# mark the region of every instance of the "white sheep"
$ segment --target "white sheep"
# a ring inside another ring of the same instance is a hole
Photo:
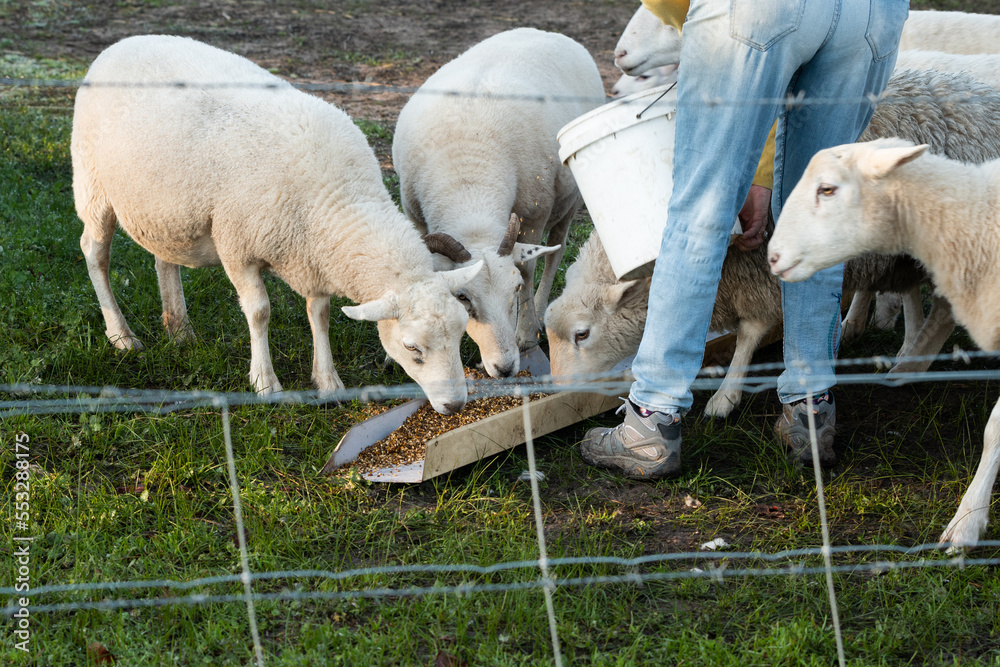
[[[624,74],[635,77],[659,66],[675,66],[680,62],[681,34],[674,26],[666,24],[644,6],[640,6],[627,24],[615,48],[615,64]]]
[[[549,307],[545,315],[552,373],[559,376],[586,375],[607,371],[638,349],[645,321],[648,281],[618,283],[594,234],[567,271],[564,291]],[[931,144],[937,152],[974,163],[1000,157],[1000,95],[963,74],[908,70],[894,73],[862,139],[902,135]],[[740,399],[741,366],[748,365],[754,351],[771,327],[780,324],[780,305],[776,282],[770,277],[762,255],[738,252],[730,247],[724,263],[711,328],[715,331],[726,329],[737,332],[737,350],[723,387],[711,398],[705,412],[712,416],[725,416]],[[921,312],[919,289],[928,277],[910,257],[871,255],[846,264],[844,290],[898,292],[915,301],[906,311],[908,317]],[[926,321],[910,319],[905,340],[897,356],[929,356],[938,352],[955,325],[948,303],[937,297]],[[925,371],[930,361],[900,361],[890,373]],[[962,96],[975,97],[977,105],[958,101]]]
[[[904,24],[899,44],[899,50],[924,50],[939,51],[956,54],[1000,53],[1000,15],[979,14],[956,11],[925,11],[911,11]]]
[[[330,295],[344,295],[361,304],[342,309],[352,319],[376,321],[383,346],[425,390],[435,409],[446,414],[460,410],[467,397],[459,346],[468,316],[452,294],[475,276],[480,264],[447,273],[434,273],[431,253],[386,192],[372,148],[348,116],[334,106],[298,90],[244,58],[184,37],[140,36],[122,40],[103,51],[93,63],[76,98],[71,145],[76,209],[84,224],[81,246],[106,322],[108,338],[120,349],[141,347],[117,305],[108,280],[109,252],[116,223],[155,257],[167,331],[181,336],[190,331],[178,265],[197,267],[221,264],[236,290],[251,333],[250,381],[261,394],[281,391],[266,345],[270,304],[261,275],[265,270],[278,276],[305,299],[314,342],[313,379],[322,392],[344,388],[333,364],[328,331]]]
[[[816,153],[788,199],[768,248],[771,271],[786,281],[804,280],[818,270],[865,252],[906,253],[920,260],[931,274],[938,292],[950,301],[956,320],[964,325],[977,345],[986,350],[1000,350],[1000,159],[974,165],[926,153],[927,147],[899,139],[885,139],[836,147]],[[939,539],[962,548],[974,545],[987,527],[992,489],[1000,464],[1000,401],[993,410],[986,427],[983,454],[976,473],[955,514]]]
[[[678,65],[664,65],[646,71],[636,76],[622,75],[612,87],[611,98],[617,98],[624,97],[642,91],[676,82]]]
[[[571,172],[558,158],[557,132],[566,123],[604,102],[604,89],[597,66],[585,48],[566,36],[525,27],[493,35],[443,66],[426,81],[401,110],[396,127],[392,152],[404,211],[422,232],[447,233],[458,242],[450,249],[437,247],[442,267],[463,266],[472,261],[484,260],[486,268],[459,293],[470,311],[469,333],[479,346],[486,371],[495,377],[517,373],[519,352],[537,344],[541,327],[539,318],[547,304],[569,226],[582,199]],[[536,294],[532,296],[535,260],[546,254],[545,267]],[[538,245],[546,234],[549,246]]]

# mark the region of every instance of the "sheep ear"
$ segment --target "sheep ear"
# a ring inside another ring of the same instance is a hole
[[[645,293],[644,287],[645,279],[634,280],[616,283],[612,285],[608,288],[608,305],[617,310],[637,302]]]
[[[355,320],[370,321],[378,321],[398,318],[399,312],[394,299],[388,296],[354,306],[346,306],[342,307],[342,311],[350,318]]]
[[[928,149],[929,145],[923,144],[914,146],[875,149],[859,161],[859,168],[865,176],[882,179],[897,168],[915,159],[921,155]]]
[[[449,291],[453,292],[461,289],[476,276],[484,264],[484,260],[480,260],[470,266],[441,272],[437,274],[443,278]]]
[[[554,253],[562,247],[561,245],[549,246],[545,246],[530,244],[515,243],[512,254],[516,263],[521,263]]]

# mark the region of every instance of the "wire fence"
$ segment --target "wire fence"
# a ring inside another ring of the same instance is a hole
[[[311,405],[319,402],[421,397],[418,385],[355,388],[324,395],[313,392],[290,392],[278,397],[236,393],[125,390],[111,387],[82,387],[22,384],[0,385],[0,393],[19,397],[0,402],[0,420],[14,416],[100,411],[159,414],[198,406],[218,410],[223,429],[227,470],[239,543],[241,573],[185,580],[158,579],[45,585],[29,589],[32,600],[53,600],[30,605],[32,613],[153,608],[171,605],[246,604],[257,665],[266,664],[253,606],[261,601],[324,600],[413,597],[539,590],[544,593],[555,664],[562,664],[553,591],[562,588],[698,579],[825,575],[840,663],[846,664],[833,574],[882,573],[923,568],[962,568],[1000,565],[999,556],[973,557],[961,549],[942,557],[940,551],[951,545],[934,543],[908,547],[886,544],[833,546],[830,541],[814,425],[810,430],[824,546],[773,552],[707,551],[657,554],[633,558],[605,557],[548,558],[541,495],[539,488],[527,394],[539,392],[593,391],[617,395],[627,391],[629,383],[618,375],[599,374],[571,379],[545,377],[469,382],[470,398],[478,394],[476,387],[489,387],[489,393],[523,396],[523,413],[539,559],[495,563],[486,567],[470,564],[426,564],[358,568],[339,571],[309,570],[254,572],[250,567],[230,425],[230,406],[261,404]],[[1000,369],[959,370],[892,376],[881,373],[837,373],[838,384],[871,383],[893,386],[913,382],[1000,380]],[[538,571],[538,577],[503,583],[481,582],[444,585],[393,587],[360,585],[366,578],[382,576],[460,574],[488,579],[498,573]],[[775,386],[782,363],[748,365],[745,372],[765,374],[750,378],[741,388],[754,393]],[[176,591],[202,590],[240,582],[244,593],[198,592],[180,596],[128,597],[121,594],[154,589]],[[619,567],[620,574],[560,578],[555,573],[563,566]],[[997,353],[954,351],[920,360],[951,361],[996,360]],[[882,356],[837,360],[836,367],[843,369],[864,365],[882,367],[893,360]],[[705,368],[695,384],[697,389],[718,389],[723,367]],[[294,581],[298,589],[255,593],[254,582]],[[872,557],[870,562],[835,564],[836,556]],[[658,565],[691,563],[686,570],[650,571]],[[0,597],[29,594],[12,586],[0,588]],[[347,590],[319,590],[322,582],[345,583]],[[1000,548],[1000,541],[981,540],[978,547]],[[18,607],[10,605],[0,612],[9,618],[17,613]],[[822,565],[804,564],[818,556],[824,560]],[[37,399],[53,393],[64,398]],[[90,599],[96,594],[118,596]]]
[[[310,83],[278,81],[272,82],[242,81],[188,81],[182,80],[160,81],[88,81],[84,79],[68,79],[0,77],[0,87],[6,86],[12,89],[141,89],[192,90],[253,90],[276,92],[290,88],[312,93],[348,94],[353,96],[382,94],[439,96],[448,98],[524,102],[542,104],[586,103],[595,105],[607,102],[607,97],[509,92],[462,89],[444,89],[431,86],[405,86],[356,81],[350,82],[322,82]],[[942,105],[975,104],[996,104],[998,94],[988,90],[981,84],[975,91],[957,91],[899,97],[886,94],[844,97],[810,96],[801,92],[797,95],[778,98],[766,97],[751,99],[702,98],[698,100],[687,100],[686,104],[693,107],[739,106],[774,106],[792,108],[838,105],[869,105],[873,108],[880,104],[894,105],[903,104],[910,105],[931,102]]]
[[[631,382],[617,373],[567,378],[536,377],[467,382],[469,397],[504,395],[523,397],[522,408],[532,500],[539,558],[481,566],[471,564],[384,566],[331,571],[311,570],[252,571],[250,563],[230,421],[230,408],[249,405],[311,405],[421,398],[423,393],[417,385],[373,386],[349,388],[333,392],[290,391],[268,396],[246,393],[141,390],[113,387],[23,383],[0,385],[0,421],[19,416],[112,412],[157,415],[199,408],[218,412],[223,431],[227,475],[239,541],[240,573],[184,580],[162,579],[49,584],[30,588],[32,614],[95,610],[101,611],[230,603],[245,603],[257,665],[265,665],[265,655],[256,618],[255,604],[262,601],[323,600],[415,597],[538,590],[544,594],[554,662],[562,665],[562,650],[556,622],[557,608],[552,593],[558,589],[696,579],[719,580],[736,577],[768,577],[825,576],[840,665],[846,664],[833,574],[878,573],[916,569],[1000,566],[1000,557],[975,557],[961,549],[942,555],[948,544],[929,543],[907,548],[889,544],[831,545],[814,426],[811,431],[823,547],[772,552],[708,551],[657,554],[634,558],[602,557],[549,558],[547,548],[542,494],[538,485],[532,423],[527,404],[529,394],[585,391],[614,397],[626,393]],[[880,356],[836,361],[836,376],[811,375],[818,381],[896,386],[919,382],[986,381],[1000,380],[1000,370],[989,368],[889,374],[883,372],[901,359]],[[357,95],[379,93],[487,97],[539,103],[578,102],[582,98],[539,95],[495,95],[354,82],[293,84],[302,91]],[[432,576],[441,574],[469,575],[482,580],[454,585],[365,586],[366,579],[401,575]],[[743,369],[751,375],[739,383],[743,391],[754,393],[775,388],[784,364],[756,364]],[[78,80],[0,78],[0,88],[76,88],[87,84]],[[950,353],[909,358],[914,361],[965,363],[997,360],[997,353],[956,350]],[[797,106],[837,104],[879,103],[877,98],[851,99],[801,98],[788,99],[760,99],[749,104]],[[718,390],[728,367],[706,367],[692,385],[693,390]],[[275,90],[280,86],[231,82],[217,84],[170,82],[152,85],[178,89],[256,87]],[[560,577],[560,567],[620,568],[620,574]],[[254,591],[255,582],[285,581],[311,590]],[[969,104],[993,100],[970,95],[935,97],[936,102]],[[523,580],[499,583],[488,580],[495,575],[512,572],[525,574]],[[0,587],[0,596],[15,599],[28,593],[15,586]],[[161,590],[192,593],[130,598],[130,593]],[[867,563],[837,563],[838,557],[870,557]],[[220,593],[218,588],[240,583],[243,593]],[[10,603],[0,614],[15,618],[20,607]],[[343,584],[344,590],[321,590],[324,582]],[[982,540],[979,547],[1000,548],[1000,541]],[[654,571],[659,566],[685,564],[685,569]],[[702,100],[705,105],[735,104],[728,100]],[[120,82],[101,85],[134,87],[134,83]],[[807,564],[821,558],[822,565]]]

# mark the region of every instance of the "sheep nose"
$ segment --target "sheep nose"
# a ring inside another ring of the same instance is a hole
[[[779,262],[780,258],[780,253],[774,252],[769,255],[768,260],[769,264],[772,268]]]
[[[499,377],[504,378],[513,375],[513,364],[509,364],[502,367],[499,366],[495,368],[495,377]]]
[[[457,413],[464,407],[465,403],[464,401],[453,401],[444,404],[444,408],[446,412],[444,414],[448,415]]]
[[[620,49],[615,49],[614,56],[616,60],[623,58],[628,55],[627,49],[622,48]]]

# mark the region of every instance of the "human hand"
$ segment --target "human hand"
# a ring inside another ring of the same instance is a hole
[[[735,244],[740,250],[745,252],[758,247],[767,240],[765,235],[772,190],[758,185],[751,185],[745,202],[738,216],[744,233],[736,239]]]

